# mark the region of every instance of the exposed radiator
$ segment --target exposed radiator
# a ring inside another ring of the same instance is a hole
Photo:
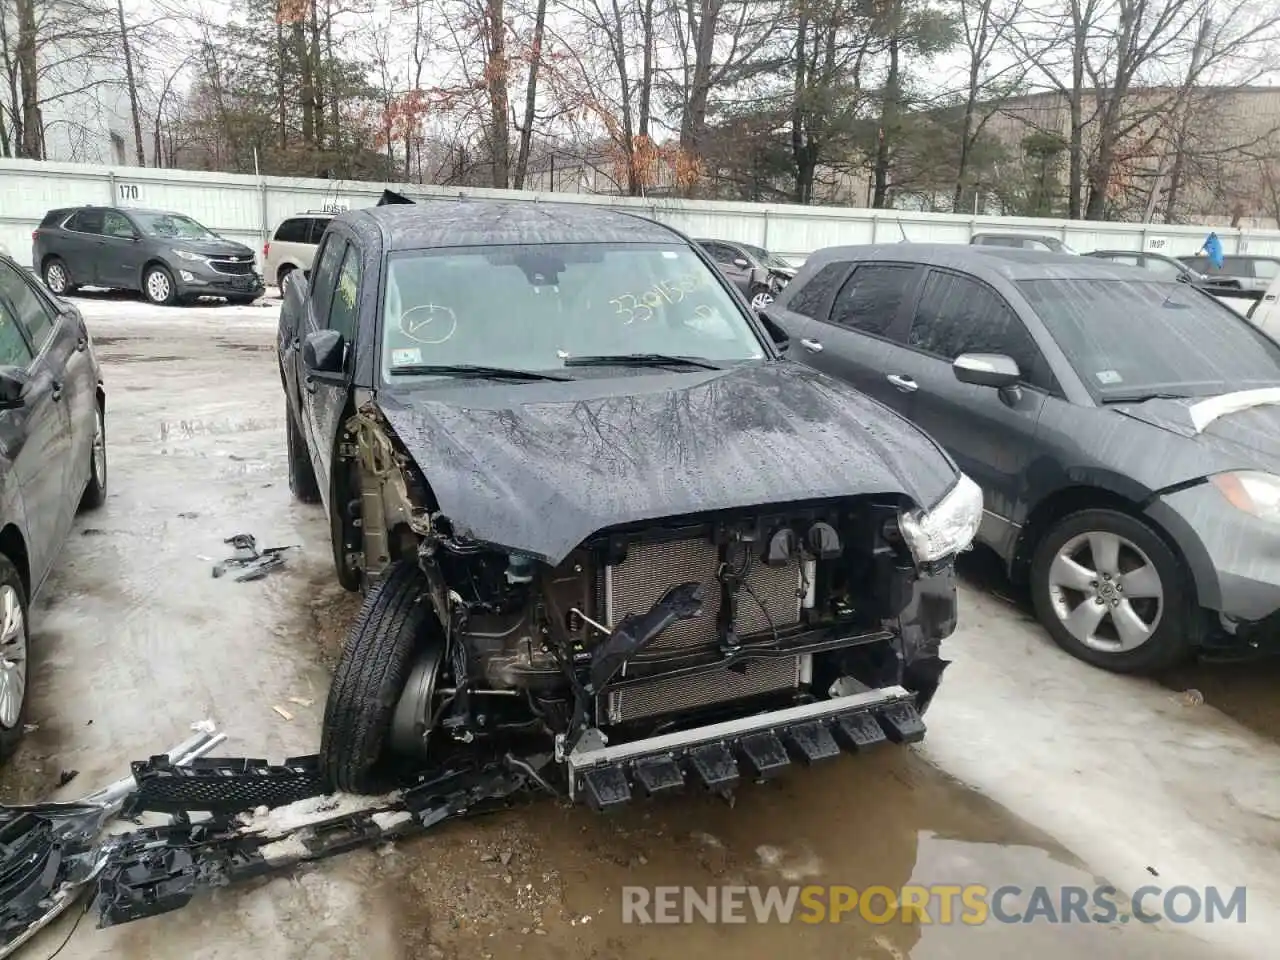
[[[600,723],[618,723],[681,711],[785,689],[794,689],[807,680],[811,657],[805,656],[744,661],[739,670],[722,669],[698,675],[656,680],[630,688],[606,691],[597,706]]]
[[[627,615],[647,612],[669,587],[689,580],[704,583],[704,602],[701,616],[672,624],[648,647],[648,651],[675,650],[714,644],[718,638],[717,626],[721,605],[718,575],[720,560],[717,545],[706,539],[630,544],[625,563],[605,568],[597,585],[597,607],[613,627]],[[795,625],[800,619],[801,568],[798,561],[783,567],[770,567],[755,558],[746,577],[746,587],[739,591],[735,629],[740,637],[769,631],[771,621],[778,628]]]

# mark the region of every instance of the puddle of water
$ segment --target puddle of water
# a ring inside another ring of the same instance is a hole
[[[652,804],[638,804],[610,818],[544,803],[502,815],[502,820],[464,824],[387,858],[386,881],[397,888],[401,928],[421,931],[422,942],[437,942],[452,956],[611,958],[629,960],[662,956],[772,958],[783,956],[933,960],[1003,956],[1073,959],[1086,950],[1097,960],[1211,956],[1200,943],[1155,930],[1090,924],[965,925],[958,894],[949,924],[933,905],[925,911],[930,921],[870,923],[855,910],[834,922],[757,922],[748,894],[741,895],[745,922],[712,924],[693,909],[690,923],[640,925],[623,921],[623,886],[694,888],[702,900],[719,897],[718,886],[777,887],[780,897],[792,886],[902,887],[911,884],[984,884],[992,890],[1009,883],[1023,888],[1077,886],[1091,891],[1102,882],[1048,839],[985,799],[952,782],[906,750],[891,748],[794,772],[780,782],[742,787],[732,811],[721,800],[696,794]],[[410,861],[426,855],[429,881],[410,870],[407,885],[394,863],[402,853]],[[1019,912],[1026,904],[1011,896],[1004,905]],[[506,850],[508,862],[489,854],[485,850]]]

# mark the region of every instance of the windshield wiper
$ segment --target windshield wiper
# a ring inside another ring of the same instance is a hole
[[[1188,395],[1168,392],[1151,392],[1147,393],[1118,394],[1105,396],[1101,399],[1103,403],[1139,403],[1157,399],[1189,399]]]
[[[394,367],[390,371],[391,376],[406,375],[438,375],[468,378],[512,379],[530,381],[567,381],[575,378],[557,374],[501,367],[467,364],[452,364],[432,365],[414,364]]]
[[[721,367],[706,359],[692,356],[681,356],[652,353],[634,353],[628,354],[572,357],[564,361],[565,367],[580,366],[607,366],[611,365],[626,366],[685,366],[718,371]]]

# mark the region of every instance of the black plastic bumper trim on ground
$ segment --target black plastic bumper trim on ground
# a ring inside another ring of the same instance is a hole
[[[327,793],[318,755],[286,759],[282,764],[271,764],[262,758],[199,758],[184,766],[174,765],[165,754],[131,764],[137,788],[126,802],[123,815],[132,817],[144,812],[171,813],[205,812],[215,815],[228,815],[263,807],[276,807]]]

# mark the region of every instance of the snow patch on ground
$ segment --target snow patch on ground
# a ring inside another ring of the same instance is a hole
[[[260,834],[268,837],[280,836],[293,831],[338,817],[348,816],[379,809],[398,802],[401,796],[400,790],[379,796],[367,796],[339,793],[306,799],[265,811],[259,810],[240,816],[245,828],[243,832],[249,834]]]

